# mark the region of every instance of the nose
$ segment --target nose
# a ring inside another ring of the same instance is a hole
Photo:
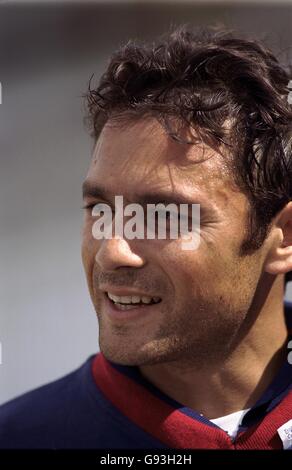
[[[106,271],[110,270],[114,270],[120,267],[132,267],[137,268],[142,267],[145,263],[144,259],[139,255],[133,252],[130,245],[128,241],[121,237],[115,237],[117,238],[105,239],[101,240],[100,245],[95,258],[96,261],[102,270]]]

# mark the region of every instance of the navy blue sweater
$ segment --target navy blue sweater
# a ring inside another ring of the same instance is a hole
[[[5,404],[0,407],[0,449],[35,449],[39,448],[52,449],[141,449],[178,448],[233,449],[282,449],[283,445],[277,431],[279,427],[292,419],[292,365],[286,361],[271,384],[263,395],[245,416],[235,440],[230,439],[227,433],[206,418],[195,411],[171,399],[144,378],[137,367],[120,366],[107,360],[101,353],[89,358],[79,369],[60,379],[23,395]],[[286,304],[287,327],[291,326],[292,307]]]

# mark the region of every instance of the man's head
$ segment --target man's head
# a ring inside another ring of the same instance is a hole
[[[289,77],[269,52],[257,43],[232,37],[204,32],[200,36],[181,28],[155,47],[130,43],[115,53],[97,89],[88,91],[90,121],[96,143],[86,185],[104,190],[88,193],[84,203],[90,206],[85,215],[82,254],[90,292],[99,320],[101,349],[108,358],[124,364],[143,364],[182,359],[202,363],[213,354],[227,355],[254,322],[259,306],[264,303],[273,285],[278,284],[280,294],[284,276],[292,269],[291,241],[292,160],[291,143],[292,115],[287,98]],[[182,251],[182,240],[116,239],[93,239],[91,206],[101,202],[114,206],[114,195],[123,195],[125,203],[147,202],[153,194],[160,196],[156,202],[166,201],[197,203],[201,205],[201,239],[199,247],[193,251]],[[124,318],[107,313],[112,309],[106,292],[117,295],[144,295],[161,299],[159,303],[145,307],[140,315]]]

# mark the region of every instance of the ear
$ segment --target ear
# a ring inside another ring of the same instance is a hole
[[[289,202],[281,211],[277,216],[272,231],[272,239],[273,237],[272,245],[268,254],[265,265],[265,271],[271,274],[277,275],[280,274],[284,274],[292,270],[292,202]]]

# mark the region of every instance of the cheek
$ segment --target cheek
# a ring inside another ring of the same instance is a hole
[[[91,231],[91,224],[85,223],[83,228],[82,237],[82,245],[81,250],[83,265],[86,272],[87,276],[91,274],[94,264],[94,262],[98,247],[97,246],[97,241],[93,237]]]
[[[202,267],[200,262],[200,258],[197,252],[185,251],[181,249],[181,245],[179,241],[174,241],[163,246],[162,244],[157,251],[159,254],[159,263],[169,280],[172,287],[175,298],[175,302],[179,304],[188,300],[197,290],[197,286],[199,283],[199,279],[202,275]]]
[[[170,280],[175,288],[176,298],[180,301],[189,299],[193,296],[196,298],[206,298],[218,294],[219,297],[221,292],[226,292],[226,286],[234,284],[234,277],[238,269],[238,265],[239,261],[234,254],[232,255],[228,252],[222,253],[218,253],[214,246],[208,246],[202,242],[198,249],[191,251],[183,251],[179,243],[174,242],[160,251],[161,261]]]

